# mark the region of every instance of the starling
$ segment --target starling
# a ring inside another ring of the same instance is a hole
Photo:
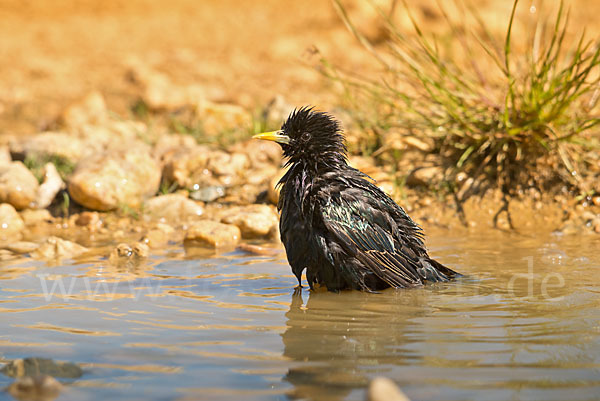
[[[253,138],[275,141],[281,145],[288,170],[278,183],[281,187],[278,209],[281,213],[280,222],[281,239],[285,247],[289,262],[301,288],[301,276],[304,268],[310,288],[314,289],[315,285],[324,286],[331,291],[354,289],[372,292],[390,287],[401,288],[421,286],[428,282],[447,281],[459,274],[429,257],[423,241],[424,237],[422,230],[392,199],[377,187],[367,175],[347,164],[347,152],[340,124],[328,113],[316,111],[310,107],[303,107],[292,112],[280,130],[256,135]]]

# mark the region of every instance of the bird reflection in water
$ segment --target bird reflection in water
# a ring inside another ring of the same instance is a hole
[[[428,307],[423,308],[425,293],[418,290],[400,292],[389,290],[380,295],[353,291],[345,291],[338,294],[325,291],[317,292],[312,291],[305,305],[302,294],[299,290],[293,294],[290,310],[286,313],[287,328],[282,335],[285,356],[297,362],[288,371],[284,379],[295,386],[289,396],[295,398],[338,400],[346,398],[353,391],[362,391],[374,376],[389,374],[393,365],[404,364],[415,356],[408,345],[416,340],[414,335],[419,326],[408,320],[427,313]]]

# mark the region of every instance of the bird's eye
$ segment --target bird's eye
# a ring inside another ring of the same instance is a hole
[[[301,136],[301,140],[305,142],[309,140],[310,140],[311,136],[311,134],[307,132],[303,132]]]

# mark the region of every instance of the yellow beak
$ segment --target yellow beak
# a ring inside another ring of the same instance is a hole
[[[282,130],[276,130],[278,131],[274,131],[257,134],[251,138],[258,139],[274,141],[281,144],[290,144],[290,139],[288,135],[283,134]]]

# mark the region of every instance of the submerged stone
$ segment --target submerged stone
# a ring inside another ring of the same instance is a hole
[[[370,382],[367,393],[367,401],[411,401],[392,380],[384,377],[377,377]]]
[[[0,372],[10,377],[18,378],[19,377],[47,375],[62,378],[79,378],[83,373],[82,369],[76,364],[68,362],[58,362],[47,358],[29,357],[24,359],[17,359],[10,362],[0,370]]]
[[[22,401],[51,401],[57,398],[63,388],[62,384],[51,376],[47,375],[39,375],[37,376],[27,376],[18,378],[6,388],[6,391],[16,399]]]

